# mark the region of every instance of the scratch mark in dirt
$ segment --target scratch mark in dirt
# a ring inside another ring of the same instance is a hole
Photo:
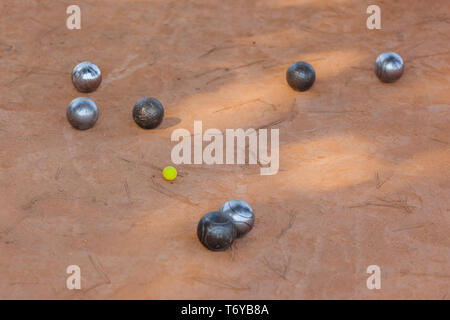
[[[125,191],[128,198],[128,199],[132,199],[131,198],[129,190],[129,187],[126,179],[125,178],[124,187]]]
[[[83,291],[83,292],[87,292],[92,290],[100,286],[110,284],[112,283],[110,279],[104,270],[99,260],[97,259],[93,260],[95,259],[89,254],[88,253],[88,257],[92,265],[96,271],[103,279],[103,281],[92,286],[84,290]]]
[[[306,113],[329,114],[336,114],[353,113],[367,113],[367,111],[365,110],[303,110],[301,111]]]
[[[259,60],[255,61],[245,64],[230,68],[231,70],[235,70],[251,66],[257,64],[267,61],[264,58],[263,60]]]
[[[363,203],[358,205],[351,206],[348,208],[358,208],[371,206],[382,207],[388,207],[396,209],[404,210],[407,213],[412,213],[413,208],[414,209],[418,207],[410,205],[409,206],[407,199],[403,200],[388,200],[380,198],[377,198],[378,201],[367,201]]]
[[[289,219],[288,225],[284,228],[283,228],[278,236],[278,238],[281,238],[286,232],[292,228],[295,222],[295,221],[297,214],[296,212],[291,212]]]
[[[380,177],[379,173],[377,170],[375,178],[376,182],[376,189],[380,189],[386,182],[390,180],[391,177],[387,178],[386,179],[382,181]]]
[[[229,68],[216,68],[214,69],[208,70],[200,73],[193,76],[193,78],[198,78],[208,74],[213,73],[217,71],[229,71]]]
[[[414,229],[421,228],[425,227],[425,224],[420,225],[412,226],[401,228],[400,228],[392,230],[392,232],[397,232],[409,230]]]
[[[191,277],[190,279],[204,284],[213,286],[221,288],[236,290],[249,290],[251,286],[247,285],[239,285],[234,281],[228,282],[230,281],[225,281],[213,278],[203,277]]]
[[[59,166],[55,175],[55,180],[58,180],[61,174],[62,170],[61,166],[60,168]]]
[[[287,280],[287,277],[286,277],[291,261],[291,257],[289,256],[283,265],[282,270],[277,269],[277,268],[270,263],[266,257],[264,257],[264,264],[273,272],[280,277],[285,280]]]
[[[450,51],[447,51],[438,53],[431,54],[418,56],[414,56],[407,60],[405,60],[405,63],[409,61],[413,61],[417,59],[427,58],[435,56],[446,55],[450,54]]]
[[[200,58],[205,57],[215,52],[227,49],[229,49],[234,48],[239,46],[236,45],[232,45],[234,46],[220,46],[222,47],[215,46],[203,54],[198,57]]]
[[[252,99],[235,105],[224,107],[220,109],[213,111],[213,113],[216,113],[231,109],[245,105],[249,104],[253,102],[260,102],[267,105],[271,106],[274,110],[276,110],[276,106],[262,99],[258,98],[254,99]]]
[[[107,85],[112,82],[118,80],[125,78],[129,76],[134,73],[134,72],[147,66],[149,64],[146,62],[133,66],[128,66],[128,64],[125,65],[119,68],[113,70],[107,79],[106,78],[103,85]]]
[[[432,140],[443,144],[448,145],[449,143],[445,141],[432,137],[429,137],[431,141]]]
[[[173,192],[165,188],[160,184],[156,181],[154,177],[152,177],[151,181],[152,179],[153,186],[151,186],[152,189],[164,195],[173,199],[174,198],[178,199],[179,201],[183,202],[192,206],[198,207],[199,205],[193,202],[188,198]]]
[[[249,63],[233,67],[223,69],[226,73],[222,75],[216,77],[206,82],[207,85],[221,79],[228,78],[232,75],[229,73],[228,72],[230,71],[248,67],[253,65],[261,63],[267,61],[265,60],[258,60]]]

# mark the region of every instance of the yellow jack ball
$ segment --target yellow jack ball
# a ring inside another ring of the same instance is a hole
[[[177,174],[177,170],[173,167],[172,166],[168,166],[163,169],[163,176],[166,180],[171,181],[172,181],[176,178]]]

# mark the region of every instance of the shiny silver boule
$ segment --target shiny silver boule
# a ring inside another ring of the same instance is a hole
[[[223,205],[220,210],[225,216],[228,216],[236,227],[237,231],[237,237],[241,237],[248,233],[253,227],[255,219],[253,211],[249,204],[247,202],[240,200],[230,200]]]
[[[100,70],[98,66],[90,62],[82,62],[76,66],[75,66],[72,72],[72,81],[77,90],[84,93],[89,93],[95,91],[99,86],[102,80],[102,75]]]
[[[98,118],[98,109],[94,101],[88,98],[80,97],[73,100],[69,105],[66,112],[67,118],[70,124],[75,128],[79,130],[86,130],[94,126]]]
[[[375,73],[382,82],[389,83],[397,81],[402,75],[404,71],[404,64],[403,60],[399,54],[392,52],[384,52],[377,57],[375,64]]]

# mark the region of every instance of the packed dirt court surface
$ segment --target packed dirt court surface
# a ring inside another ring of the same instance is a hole
[[[368,2],[359,0],[165,1],[77,1],[81,9],[81,30],[68,30],[66,9],[73,1],[5,1],[0,6],[0,298],[115,299],[314,299],[449,298],[450,153],[449,146],[450,15],[448,1],[380,1],[382,30],[368,30],[366,26]],[[178,165],[179,176],[172,184],[161,177],[162,168],[171,164],[171,133],[179,127],[193,131],[194,120],[203,120],[203,128],[279,128],[280,138],[280,170],[275,176],[261,176],[259,165]],[[253,207],[256,217],[255,228],[225,253],[207,251],[197,239],[196,230],[199,218],[231,199],[243,199]],[[96,101],[100,112],[99,122],[89,131],[77,131],[68,124],[65,113],[70,100],[85,95]],[[131,110],[140,97],[155,97],[165,106],[166,116],[157,130],[142,130],[132,121]],[[104,79],[98,91],[87,95],[77,92],[70,80],[71,69],[81,61],[91,61],[100,66]],[[397,51],[405,60],[405,74],[394,84],[380,83],[373,71],[374,60],[382,51]],[[311,90],[301,93],[291,89],[284,78],[287,67],[296,60],[307,61],[315,68],[317,79]],[[66,289],[67,266],[77,265],[81,267],[82,290]],[[381,268],[381,290],[368,290],[366,268],[374,264]]]

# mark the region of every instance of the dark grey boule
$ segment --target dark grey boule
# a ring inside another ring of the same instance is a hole
[[[143,98],[137,102],[133,109],[132,115],[134,120],[141,128],[146,129],[151,129],[155,128],[160,125],[163,119],[164,115],[164,109],[161,103],[157,99],[153,98]]]
[[[314,82],[316,77],[315,72],[312,66],[306,62],[299,61],[293,63],[288,69],[286,73],[286,79],[288,83],[294,90],[301,91],[305,91],[311,88]]]
[[[208,213],[199,221],[197,229],[197,234],[198,238],[203,245],[208,249],[214,251],[224,251],[228,249],[232,244],[237,236],[237,231],[235,226],[232,221],[220,212],[218,211],[215,211]]]

